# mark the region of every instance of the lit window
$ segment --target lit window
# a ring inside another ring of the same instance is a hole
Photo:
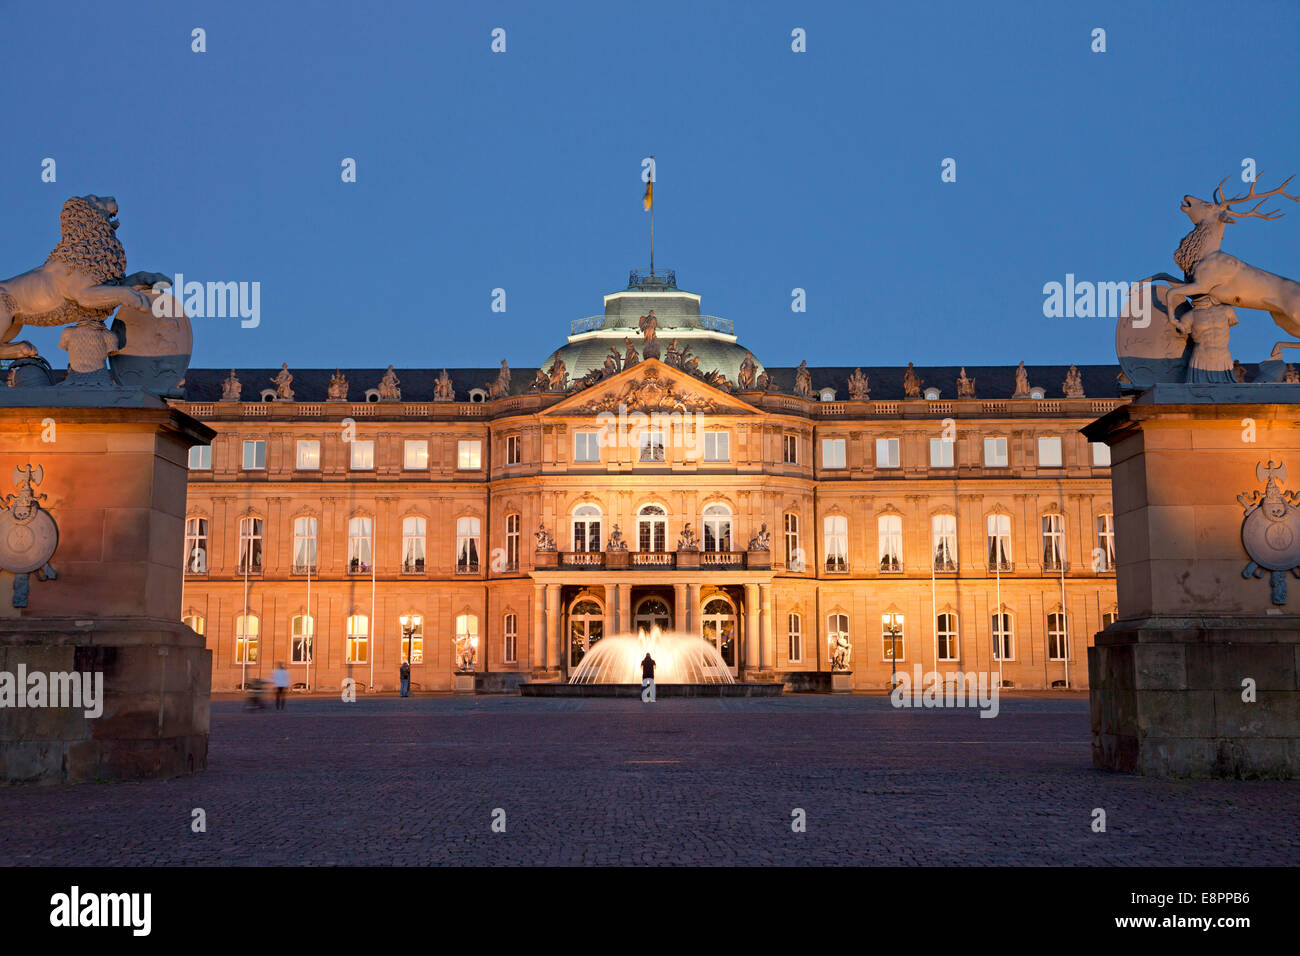
[[[985,437],[984,442],[984,466],[991,468],[1003,468],[1008,466],[1008,446],[1006,437]]]
[[[481,468],[481,440],[459,440],[457,464],[458,470],[477,470]]]
[[[197,635],[202,636],[205,634],[205,619],[196,613],[190,613],[182,617],[182,623],[192,629]]]
[[[404,453],[403,464],[404,470],[417,471],[428,469],[428,440],[411,440],[404,440]]]
[[[511,435],[506,437],[506,466],[520,464],[521,460],[521,447],[520,436],[516,435]]]
[[[663,432],[657,431],[647,431],[640,434],[639,447],[639,461],[645,463],[657,463],[665,461],[665,445]]]
[[[1060,437],[1039,437],[1038,442],[1038,467],[1062,467],[1062,446]]]
[[[425,550],[426,524],[425,518],[418,516],[406,516],[402,523],[402,574],[423,574],[426,566]]]
[[[353,440],[350,444],[351,448],[350,459],[350,469],[358,471],[374,469],[374,440]]]
[[[296,469],[301,470],[319,470],[321,461],[320,450],[320,442],[316,440],[298,440],[296,444]]]
[[[368,662],[369,619],[366,615],[352,614],[346,620],[346,653],[345,662],[351,664],[364,664]]]
[[[456,659],[455,666],[458,670],[468,671],[476,669],[478,659],[478,649],[479,641],[477,616],[470,614],[461,614],[456,617],[455,644]]]
[[[798,464],[798,436],[788,434],[784,436],[784,463],[789,464]]]
[[[712,504],[704,508],[702,517],[704,545],[703,550],[707,552],[731,552],[732,530],[732,516],[729,508],[722,504]]]
[[[259,629],[259,622],[256,615],[240,615],[235,618],[235,664],[256,664],[258,659]]]
[[[1009,571],[1013,569],[1011,558],[1011,521],[1009,515],[994,514],[987,517],[987,562],[990,570]]]
[[[992,654],[994,660],[1007,661],[1014,659],[1014,643],[1012,625],[1012,620],[1010,614],[1004,612],[992,614]]]
[[[826,469],[841,469],[846,467],[846,440],[842,438],[828,438],[822,440],[822,466]]]
[[[239,573],[256,573],[261,571],[262,565],[262,519],[255,517],[245,517],[240,520],[239,531],[239,562],[238,567]]]
[[[294,664],[310,664],[312,660],[314,631],[314,619],[307,615],[294,615],[291,620],[291,652],[290,661]]]
[[[827,616],[827,629],[828,659],[833,662],[837,658],[837,648],[851,648],[851,642],[849,632],[849,619],[846,614],[838,613],[833,613]]]
[[[243,445],[243,470],[264,470],[266,459],[266,442],[261,440],[244,440]]]
[[[601,548],[601,510],[597,506],[589,504],[583,504],[574,509],[573,516],[573,552],[599,552]]]
[[[520,515],[515,513],[505,515],[506,559],[506,566],[504,570],[511,571],[517,570],[519,564],[520,542]]]
[[[930,449],[930,467],[935,468],[949,468],[954,467],[954,441],[947,439],[938,439],[932,438],[929,443]]]
[[[1041,517],[1042,538],[1042,565],[1045,570],[1061,570],[1064,566],[1064,521],[1063,516],[1056,514],[1048,514]]]
[[[400,630],[401,663],[423,664],[423,618],[419,615],[404,615],[399,618]]]
[[[503,627],[504,640],[503,655],[503,663],[517,664],[517,616],[513,613],[508,613],[504,616]]]
[[[317,565],[317,537],[318,523],[315,517],[304,516],[293,519],[293,553],[292,572],[300,574],[314,572]]]
[[[895,469],[900,467],[900,444],[898,438],[880,438],[875,441],[876,453],[876,469]]]
[[[373,546],[373,523],[371,518],[360,516],[348,519],[348,572],[354,574],[371,573]]]
[[[1101,616],[1101,625],[1103,629],[1108,627],[1115,623],[1118,619],[1118,615],[1116,611],[1108,611]]]
[[[900,515],[881,515],[878,521],[879,555],[879,570],[883,572],[902,572],[901,552],[902,548],[902,520]]]
[[[456,573],[477,573],[479,569],[479,545],[480,523],[478,517],[464,516],[456,519]]]
[[[704,461],[709,462],[729,462],[729,432],[705,432],[705,448]]]
[[[596,463],[600,461],[600,448],[599,433],[594,431],[577,431],[574,436],[574,461],[581,463]]]
[[[1113,514],[1103,514],[1098,516],[1096,520],[1097,536],[1098,566],[1094,570],[1101,571],[1110,571],[1115,569],[1115,552]]]
[[[884,613],[882,617],[882,643],[883,659],[887,661],[892,660],[896,662],[905,660],[904,635],[904,616],[896,613]]]
[[[192,517],[186,519],[185,539],[185,572],[192,574],[203,574],[207,572],[208,520],[202,517]]]
[[[212,447],[209,445],[194,445],[189,450],[189,457],[188,466],[190,470],[211,470],[212,466]]]
[[[957,554],[956,550],[957,536],[956,516],[948,514],[932,516],[933,569],[938,572],[955,572],[957,568]]]
[[[801,663],[803,659],[803,646],[801,620],[801,614],[791,612],[788,616],[788,662],[793,663]]]
[[[824,520],[825,556],[825,570],[829,572],[848,572],[848,526],[847,517],[842,515],[829,515]]]
[[[1047,617],[1048,655],[1050,661],[1062,661],[1067,660],[1069,647],[1066,615],[1062,613],[1051,613]]]
[[[940,613],[936,619],[937,659],[945,661],[958,661],[958,644],[957,615],[950,613]]]
[[[1092,462],[1094,467],[1111,467],[1111,449],[1109,445],[1103,442],[1091,442]]]

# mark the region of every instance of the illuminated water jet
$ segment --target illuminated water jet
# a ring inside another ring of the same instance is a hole
[[[730,670],[717,648],[699,636],[665,631],[653,626],[650,631],[640,630],[635,634],[609,636],[597,641],[587,653],[569,678],[569,684],[640,684],[642,678],[641,663],[647,651],[656,662],[655,679],[657,684],[735,684]]]

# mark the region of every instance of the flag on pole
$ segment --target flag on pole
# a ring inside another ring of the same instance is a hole
[[[647,180],[645,190],[643,196],[643,206],[646,211],[651,210],[653,203],[653,180]]]

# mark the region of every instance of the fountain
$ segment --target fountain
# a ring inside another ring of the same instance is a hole
[[[784,685],[780,682],[768,683],[736,680],[717,647],[697,635],[663,631],[653,626],[649,631],[642,629],[633,634],[612,635],[595,642],[572,672],[568,682],[527,682],[519,684],[521,696],[545,697],[641,697],[641,662],[647,651],[656,663],[656,697],[725,697],[780,696]]]

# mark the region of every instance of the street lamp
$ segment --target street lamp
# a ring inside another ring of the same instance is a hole
[[[891,691],[897,686],[896,675],[896,659],[898,639],[902,632],[897,613],[891,612],[888,617],[888,622],[885,629],[890,639],[891,683]]]

